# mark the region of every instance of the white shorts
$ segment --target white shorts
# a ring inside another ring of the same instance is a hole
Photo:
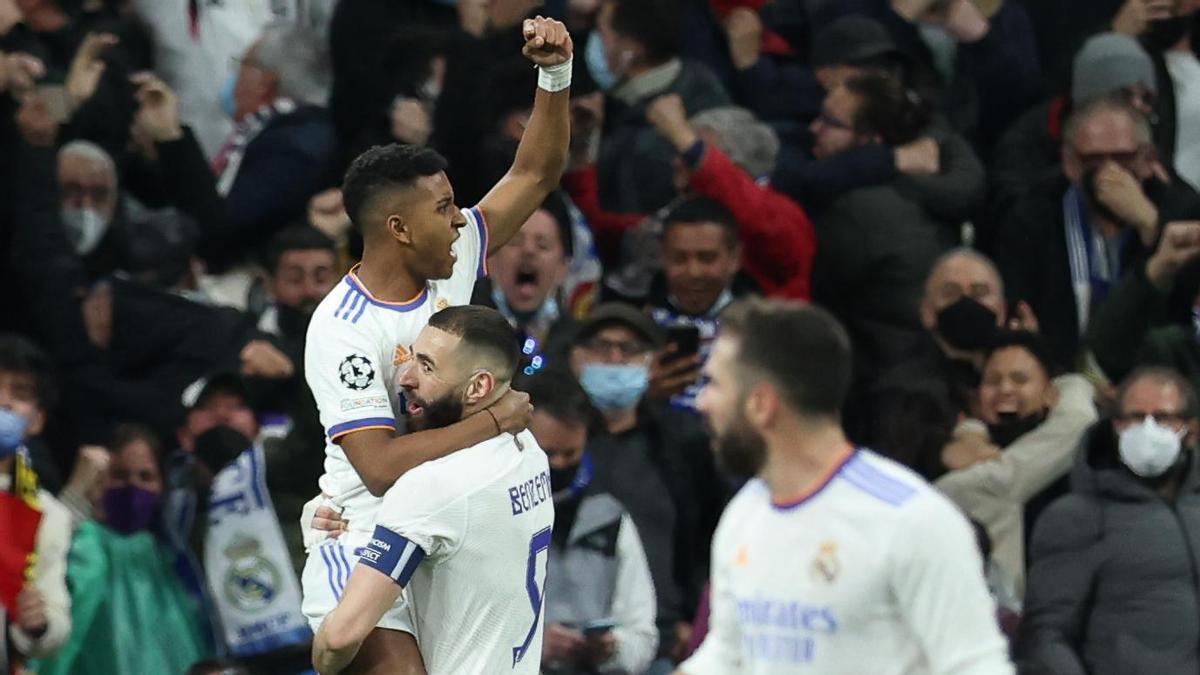
[[[302,610],[313,632],[317,632],[325,617],[337,606],[358,558],[356,551],[361,551],[362,545],[354,546],[352,541],[341,541],[354,535],[350,532],[337,539],[330,539],[309,549],[301,580],[303,597]],[[376,625],[379,628],[394,630],[415,634],[408,607],[402,594]]]

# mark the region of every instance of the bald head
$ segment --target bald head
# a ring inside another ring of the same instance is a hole
[[[935,263],[926,281],[925,290],[920,309],[922,324],[928,330],[933,330],[937,324],[937,314],[963,297],[972,298],[997,314],[999,325],[1007,318],[1002,278],[994,263],[986,256],[972,249],[963,247],[954,249],[942,255]]]

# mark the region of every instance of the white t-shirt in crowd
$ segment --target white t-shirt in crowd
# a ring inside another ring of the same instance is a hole
[[[713,543],[710,633],[698,651],[680,667],[688,675],[776,675],[809,673],[857,675],[1009,675],[1013,672],[983,575],[983,565],[972,530],[954,506],[911,471],[868,450],[855,450],[811,493],[789,504],[773,504],[765,483],[756,479],[747,484],[729,504],[718,526]]]
[[[1176,127],[1175,168],[1179,175],[1195,189],[1200,190],[1200,60],[1192,51],[1168,51],[1165,55],[1166,65],[1174,86],[1176,101]]]

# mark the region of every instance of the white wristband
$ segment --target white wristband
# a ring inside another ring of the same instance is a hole
[[[557,92],[569,88],[571,83],[573,56],[561,64],[550,66],[538,66],[538,87],[549,92]]]

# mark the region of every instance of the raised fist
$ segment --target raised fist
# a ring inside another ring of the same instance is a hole
[[[533,19],[526,19],[523,24],[523,35],[526,41],[522,51],[527,58],[539,66],[555,66],[566,62],[573,56],[573,42],[564,24],[553,19],[539,16]]]

